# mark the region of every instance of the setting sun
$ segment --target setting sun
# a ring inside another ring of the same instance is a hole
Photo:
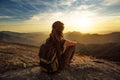
[[[78,25],[79,23],[81,27],[82,25],[82,28],[86,28],[85,29],[91,26],[91,22],[87,19],[83,18],[85,19],[81,19],[80,22],[80,24],[78,21]]]
[[[79,28],[80,31],[84,33],[85,32],[89,31],[91,27],[91,21],[87,18],[79,18],[81,19],[76,19],[74,23],[74,25],[78,28]]]

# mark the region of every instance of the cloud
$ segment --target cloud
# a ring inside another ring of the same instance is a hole
[[[109,0],[93,0],[95,1],[91,0],[6,0],[2,1],[0,1],[0,12],[1,10],[0,15],[3,16],[8,16],[12,18],[10,18],[0,19],[0,21],[8,21],[8,20],[10,21],[23,20],[21,21],[25,20],[24,21],[32,20],[32,17],[35,21],[35,16],[39,14],[40,16],[40,14],[45,17],[46,17],[46,13],[48,15],[47,13],[53,13],[51,12],[55,13],[54,16],[55,14],[57,18],[63,13],[65,13],[67,15],[71,14],[69,13],[73,11],[78,11],[79,13],[81,15],[80,13],[83,12],[87,11],[92,12],[93,12],[106,15],[106,17],[109,13],[110,11],[110,15],[111,14],[115,13],[113,14],[120,15],[118,14],[119,10],[119,7],[115,7],[115,6],[110,7],[107,5],[113,5],[118,4],[120,0],[113,0],[115,1]],[[71,15],[73,15],[72,13]]]
[[[73,2],[74,4],[74,2],[78,0],[60,0],[58,1],[59,5],[64,5],[71,6]]]
[[[20,20],[27,20],[31,18],[33,16],[39,13],[46,13],[50,11],[52,12],[55,11],[62,11],[66,9],[67,8],[68,8],[67,6],[73,5],[71,4],[77,0],[65,0],[67,1],[63,0],[56,0],[58,1],[54,0],[7,0],[9,1],[4,1],[0,2],[0,11],[3,11],[1,12],[0,13],[0,15],[7,16],[12,16],[10,17],[14,16],[14,20],[13,18],[9,19],[11,21],[16,20],[14,21],[22,19]],[[7,22],[7,19],[4,19],[4,21],[6,20]]]
[[[113,5],[120,4],[120,0],[103,0],[102,4],[108,6]]]
[[[13,18],[10,16],[0,16],[0,18]]]
[[[92,4],[90,5],[81,5],[75,8],[78,10],[87,10],[94,7],[96,5]]]
[[[45,27],[46,26],[47,28],[49,24],[50,25],[54,22],[59,20],[60,21],[64,22],[66,26],[70,26],[74,27],[77,25],[73,25],[76,23],[77,20],[77,22],[82,19],[85,18],[92,20],[92,18],[96,17],[97,15],[97,14],[91,11],[86,10],[82,11],[80,11],[76,9],[74,10],[61,12],[61,11],[52,12],[44,13],[40,13],[33,16],[28,20],[24,21],[24,23],[29,24],[36,24],[41,25]]]
[[[54,9],[54,6],[53,6],[55,2],[52,2],[52,0],[51,1],[47,0],[46,1],[38,0],[9,0],[7,1],[3,1],[1,2],[0,0],[0,12],[1,10],[0,15],[3,16],[14,16],[14,19],[15,21],[19,19],[23,20],[27,20],[28,19],[32,16],[36,14],[41,12],[42,13],[46,12],[50,10]],[[5,22],[5,19],[4,20]]]

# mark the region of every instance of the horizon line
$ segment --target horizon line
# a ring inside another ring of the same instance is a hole
[[[65,34],[71,32],[77,32],[81,34],[104,34],[102,35],[106,34],[117,33],[118,32],[119,34],[120,31],[106,31],[94,32],[95,33],[88,32],[84,33],[79,31],[67,31],[63,33]],[[40,31],[28,32],[16,31],[7,30],[4,30],[0,31],[1,32],[7,32],[20,33],[46,33],[48,34],[52,31]]]

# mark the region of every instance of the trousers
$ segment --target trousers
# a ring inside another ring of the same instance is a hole
[[[59,60],[58,58],[59,64],[59,69],[62,69],[70,64],[71,61],[75,52],[75,46],[69,46],[68,48],[67,46],[64,52],[61,56]]]

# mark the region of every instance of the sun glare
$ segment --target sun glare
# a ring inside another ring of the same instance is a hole
[[[80,24],[81,27],[87,28],[91,26],[91,24],[90,20],[83,18],[85,19],[82,19],[77,23]]]
[[[81,18],[77,19],[79,18],[74,19],[73,25],[80,31],[84,33],[89,32],[91,29],[92,23],[90,19],[85,17],[83,18]]]

